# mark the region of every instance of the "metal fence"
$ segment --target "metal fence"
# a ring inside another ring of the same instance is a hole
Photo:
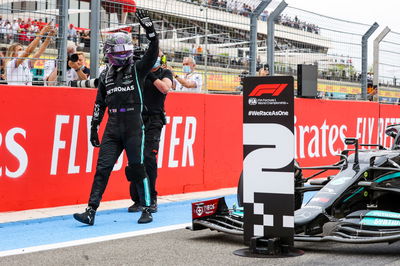
[[[43,76],[53,73],[54,80],[46,84],[52,85],[62,83],[60,72],[65,62],[62,57],[65,37],[65,33],[58,30],[66,25],[67,16],[61,11],[65,9],[61,1],[24,1],[0,0],[0,44],[1,50],[0,59],[1,83],[16,84],[23,84],[44,85]],[[17,54],[21,49],[27,52],[26,54],[30,59],[20,60],[21,65],[25,68],[30,69],[30,73],[24,70],[14,71],[15,60],[23,53]],[[47,31],[42,31],[44,27],[50,29]],[[47,24],[51,24],[51,27],[46,27]],[[49,33],[54,30],[56,33]],[[33,50],[33,46],[38,47]]]
[[[319,96],[323,98],[350,99],[364,99],[362,92],[362,66],[366,56],[362,57],[362,38],[371,26],[365,24],[332,18],[290,6],[286,7],[276,20],[273,34],[268,34],[268,18],[280,2],[274,1],[262,11],[257,21],[256,41],[251,43],[250,18],[256,7],[269,0],[104,0],[94,3],[89,0],[48,0],[26,1],[16,4],[9,0],[0,0],[0,13],[3,21],[0,25],[0,46],[8,47],[12,42],[21,41],[25,48],[32,39],[24,40],[19,37],[37,33],[21,30],[21,21],[18,33],[4,26],[6,20],[12,21],[20,18],[25,21],[47,23],[54,17],[59,30],[56,38],[44,54],[54,59],[59,70],[57,84],[65,86],[68,72],[62,71],[67,64],[65,42],[67,38],[77,46],[77,51],[86,55],[86,66],[94,62],[96,67],[91,72],[92,79],[98,72],[98,64],[102,65],[102,43],[109,33],[123,31],[130,33],[136,46],[146,48],[147,40],[134,15],[136,8],[142,8],[149,11],[159,35],[161,48],[168,58],[168,64],[177,74],[182,72],[182,61],[184,57],[193,57],[196,61],[196,71],[202,74],[203,80],[202,92],[239,93],[241,89],[240,77],[249,74],[251,59],[250,50],[256,46],[257,53],[255,58],[257,70],[268,69],[276,74],[297,75],[297,64],[312,64],[318,66],[318,86]],[[400,83],[395,76],[400,76],[400,62],[396,59],[399,54],[400,34],[391,31],[381,44],[380,83],[379,95],[381,100],[391,102],[396,98]],[[45,61],[37,60],[32,71],[38,85],[45,79],[44,70]],[[273,36],[273,63],[268,66],[268,36]],[[98,20],[94,17],[90,20],[91,13],[97,5],[99,9]],[[373,73],[366,72],[367,82],[372,82]],[[368,66],[368,71],[372,72],[372,57]],[[69,9],[69,20],[62,12]],[[394,93],[387,94],[388,89]]]
[[[396,32],[390,31],[383,40],[380,44],[379,51],[379,77],[378,81],[379,88],[378,92],[380,100],[384,102],[399,103],[398,99],[400,98],[400,34]]]

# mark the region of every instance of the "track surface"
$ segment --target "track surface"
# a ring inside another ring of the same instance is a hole
[[[353,265],[400,265],[400,242],[391,245],[385,244],[355,245],[331,243],[296,243],[295,246],[306,252],[303,256],[288,258],[256,258],[240,257],[233,254],[235,250],[245,248],[242,242],[242,237],[205,230],[193,232],[185,229],[172,230],[159,233],[157,231],[184,227],[184,224],[190,222],[190,201],[161,204],[159,212],[155,214],[153,223],[144,226],[135,223],[140,214],[130,214],[126,212],[126,208],[122,208],[98,212],[95,226],[85,226],[74,221],[70,215],[0,224],[0,265],[175,265]],[[50,244],[50,250],[28,253],[33,247],[42,247]],[[228,206],[235,202],[235,195],[226,196]],[[68,243],[67,247],[59,247],[54,250],[54,245]],[[10,250],[17,250],[19,255],[11,255]],[[108,238],[115,240],[104,241]]]
[[[355,265],[400,265],[400,244],[388,245],[384,244],[360,246],[327,243],[319,244],[311,244],[297,243],[296,247],[303,249],[305,254],[299,257],[277,259],[273,258],[262,259],[241,257],[233,255],[233,251],[243,248],[242,239],[239,237],[227,235],[206,230],[194,232],[184,229],[154,234],[73,247],[0,258],[0,265]]]

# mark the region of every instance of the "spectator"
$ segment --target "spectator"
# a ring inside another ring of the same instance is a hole
[[[268,11],[265,9],[260,15],[261,21],[262,21],[266,22],[268,17]]]
[[[13,37],[12,36],[12,27],[11,23],[7,20],[4,25],[3,27],[3,31],[5,35],[5,39],[6,43],[10,43],[11,42]]]
[[[57,65],[56,60],[46,60],[44,66],[44,73],[43,77],[44,85],[47,86],[54,86],[56,82],[57,76]]]
[[[203,57],[202,59],[203,50],[201,46],[199,44],[196,50],[196,53],[195,60],[200,61],[202,61]]]
[[[83,35],[81,37],[81,42],[85,43],[84,44],[84,51],[88,52],[90,49],[90,32],[88,31],[84,31]]]
[[[375,85],[371,88],[373,89],[369,92],[367,97],[368,101],[378,101],[378,92],[377,85]]]
[[[82,72],[87,76],[85,77],[90,78],[90,70],[87,66],[86,68],[86,58],[84,53],[83,52],[79,52],[77,53],[78,57],[78,61],[79,63],[82,67]]]
[[[11,24],[12,36],[13,42],[17,42],[18,40],[18,31],[20,30],[20,26],[19,22],[18,22],[20,19],[18,21],[15,19],[14,18],[12,25]]]
[[[3,57],[5,57],[7,52],[7,48],[5,47],[1,47],[0,50],[0,79],[1,81],[5,80],[5,67],[6,59]],[[1,83],[3,83],[2,81]]]
[[[69,28],[67,31],[67,39],[74,42],[76,45],[77,41],[77,33],[76,29],[75,29],[73,24],[71,24],[70,23]]]
[[[194,58],[190,57],[185,57],[183,60],[183,71],[185,74],[183,77],[176,75],[172,69],[173,68],[169,68],[171,71],[173,75],[174,79],[173,88],[178,91],[195,92],[201,92],[202,84],[202,78],[201,74],[195,72],[196,62]]]
[[[29,60],[27,56],[31,55],[39,44],[41,37],[42,36],[49,32],[49,33],[44,42],[39,49],[32,57],[36,59],[39,58],[45,51],[47,47],[50,43],[51,38],[55,35],[55,29],[48,25],[40,31],[39,35],[30,43],[28,47],[24,50],[21,44],[17,43],[11,45],[8,50],[7,57],[15,57],[11,60],[7,59],[6,68],[6,80],[9,85],[32,85],[32,74],[30,70],[34,66],[33,60]]]
[[[194,44],[193,43],[190,51],[190,56],[195,56],[196,54],[196,49]]]
[[[267,64],[262,65],[261,67],[259,67],[258,71],[258,75],[261,76],[268,76],[269,74],[269,65]]]

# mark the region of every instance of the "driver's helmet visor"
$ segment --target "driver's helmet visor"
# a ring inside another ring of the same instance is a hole
[[[133,45],[131,44],[115,44],[117,45],[113,45],[110,52],[113,54],[119,53],[117,54],[124,54],[122,53],[133,51]]]

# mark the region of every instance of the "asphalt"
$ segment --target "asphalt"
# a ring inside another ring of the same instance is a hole
[[[78,207],[44,210],[35,210],[24,212],[0,214],[0,265],[147,265],[289,265],[400,265],[400,242],[389,245],[384,243],[380,244],[356,245],[335,243],[314,243],[296,242],[295,247],[304,251],[304,255],[296,257],[278,258],[258,258],[237,256],[232,252],[246,248],[241,237],[230,235],[209,230],[193,231],[183,229],[184,225],[190,223],[190,198],[213,197],[225,194],[229,206],[236,200],[232,189],[205,194],[198,194],[165,198],[153,222],[144,227],[135,223],[138,214],[128,214],[125,209],[129,202],[121,202],[103,205],[104,210],[98,213],[97,221],[93,227],[83,226],[72,219],[71,214]],[[16,253],[11,252],[16,249]]]
[[[185,229],[166,232],[91,244],[6,257],[0,258],[0,265],[125,265],[350,265],[354,266],[359,265],[400,265],[400,243],[390,244],[357,245],[326,243],[313,244],[307,243],[296,243],[295,246],[305,252],[303,256],[284,258],[261,258],[241,257],[233,254],[234,251],[245,248],[241,237],[205,230],[193,232]]]

